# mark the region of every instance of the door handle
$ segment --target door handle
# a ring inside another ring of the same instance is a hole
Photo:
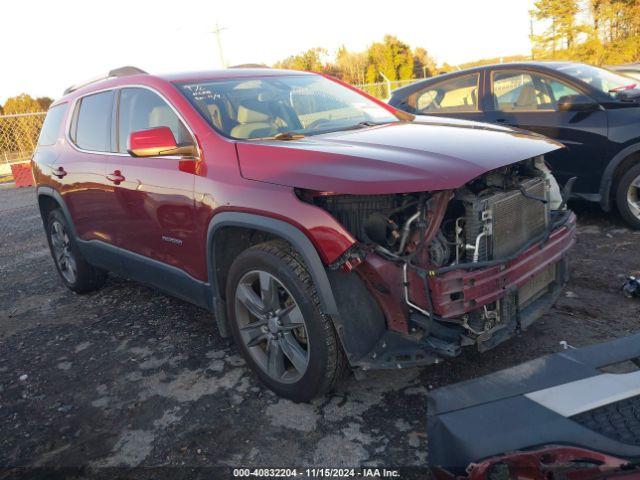
[[[514,124],[507,119],[505,118],[498,118],[497,117],[496,122],[501,124],[510,126],[514,126]]]
[[[67,175],[68,174],[61,165],[60,167],[54,168],[52,166],[52,174],[58,178],[60,179]]]
[[[109,181],[113,182],[115,185],[119,185],[121,182],[125,180],[125,177],[121,174],[120,170],[115,170],[112,174],[108,174],[106,177]]]

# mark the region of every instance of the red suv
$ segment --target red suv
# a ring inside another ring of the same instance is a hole
[[[150,285],[212,311],[222,337],[232,335],[245,358],[265,384],[281,395],[302,402],[330,389],[348,367],[362,369],[397,368],[431,364],[459,355],[462,347],[474,345],[483,352],[526,328],[552,304],[568,276],[566,254],[574,242],[576,222],[542,156],[562,146],[544,137],[513,129],[451,119],[418,117],[403,113],[339,81],[323,75],[266,69],[232,69],[214,72],[156,76],[126,66],[97,81],[70,89],[49,110],[33,160],[39,205],[53,257],[63,282],[78,294],[100,288],[108,270]]]

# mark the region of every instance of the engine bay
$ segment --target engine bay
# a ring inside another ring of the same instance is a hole
[[[432,269],[472,262],[492,260],[514,253],[531,239],[543,233],[549,224],[551,208],[558,207],[561,202],[557,185],[540,158],[535,158],[494,170],[453,191],[442,218],[435,218],[434,193],[425,192],[382,195],[343,195],[323,194],[312,196],[309,200],[332,215],[367,249],[373,249],[386,256],[398,259],[410,259],[413,264]],[[425,229],[434,222],[440,222],[430,239],[424,235]]]

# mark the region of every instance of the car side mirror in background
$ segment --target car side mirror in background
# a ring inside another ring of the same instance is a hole
[[[175,138],[170,128],[165,126],[162,126],[146,130],[131,132],[129,139],[127,152],[134,157],[176,156],[187,157],[195,157],[197,153],[194,145],[185,145],[181,146],[177,145]]]
[[[558,101],[557,107],[559,111],[568,112],[583,112],[596,110],[600,108],[598,103],[585,95],[567,95],[560,98]]]
[[[627,89],[616,92],[616,98],[621,101],[628,102],[636,102],[640,100],[640,89],[636,88]]]

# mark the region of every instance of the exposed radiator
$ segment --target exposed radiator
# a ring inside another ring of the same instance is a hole
[[[465,222],[465,234],[468,244],[474,245],[478,236],[487,226],[491,233],[480,238],[479,244],[478,261],[499,259],[512,254],[516,252],[530,240],[542,234],[545,230],[549,221],[549,209],[547,204],[526,197],[518,190],[511,190],[477,197],[469,195],[463,201],[466,209]],[[544,179],[534,178],[522,182],[523,187],[528,193],[537,197],[548,198],[548,189]],[[468,249],[466,257],[467,262],[473,260],[474,250]]]

